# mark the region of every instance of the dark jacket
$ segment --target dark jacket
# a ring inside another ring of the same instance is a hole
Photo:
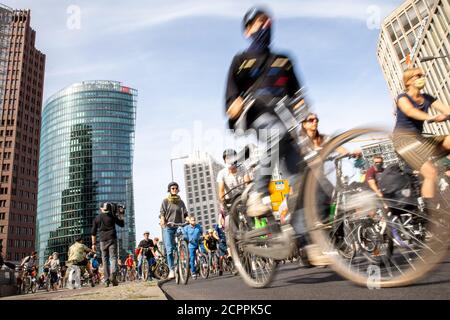
[[[96,236],[97,232],[100,231],[100,241],[104,242],[106,241],[113,240],[117,239],[117,235],[115,226],[116,224],[121,227],[124,227],[124,220],[121,220],[109,213],[101,213],[94,218],[93,226],[91,232],[91,236]]]

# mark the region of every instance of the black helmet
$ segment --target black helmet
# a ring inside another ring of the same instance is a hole
[[[237,153],[234,149],[226,149],[225,151],[224,149],[223,155],[223,159],[225,162],[225,158],[228,157],[234,157],[238,154]]]
[[[170,182],[168,185],[168,189],[167,192],[170,192],[171,187],[174,186],[176,186],[179,190],[179,186],[178,183],[174,182]]]
[[[265,9],[261,7],[253,7],[249,9],[244,16],[243,21],[243,29],[245,30],[249,24],[250,24],[260,15],[264,15],[269,16],[268,11]]]

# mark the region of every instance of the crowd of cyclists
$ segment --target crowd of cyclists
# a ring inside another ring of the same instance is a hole
[[[217,181],[220,210],[216,224],[205,232],[193,213],[189,213],[183,201],[178,194],[180,190],[178,183],[172,181],[167,188],[168,196],[162,200],[159,218],[163,239],[150,238],[150,232],[146,231],[134,252],[118,260],[117,272],[119,281],[152,281],[156,279],[175,279],[178,266],[176,240],[180,233],[188,248],[190,276],[196,280],[206,262],[207,269],[221,275],[232,260],[225,233],[230,205],[233,200],[249,183],[254,182],[254,186],[245,204],[247,216],[254,220],[254,227],[264,227],[272,213],[271,202],[268,187],[270,176],[263,171],[272,162],[270,153],[264,155],[257,167],[246,168],[239,162],[236,150],[228,149],[223,152],[224,168],[218,174]],[[321,150],[330,140],[329,136],[318,133],[319,116],[310,112],[302,119],[299,133],[309,141],[300,147],[309,149],[299,152],[280,121],[267,107],[274,97],[293,96],[301,89],[289,57],[270,52],[271,18],[265,10],[254,7],[244,17],[244,34],[253,40],[251,46],[243,53],[236,55],[230,67],[226,96],[226,113],[230,119],[230,128],[236,128],[242,113],[246,113],[246,129],[264,130],[277,129],[281,135],[271,139],[268,148],[273,153],[278,152],[287,177],[297,174],[298,155]],[[438,205],[442,203],[442,190],[450,191],[450,159],[448,153],[450,146],[449,136],[426,137],[422,135],[424,121],[440,122],[449,120],[450,107],[429,95],[420,93],[425,85],[425,73],[417,67],[404,71],[403,82],[406,90],[397,98],[397,119],[393,134],[393,143],[398,155],[422,177],[420,192],[424,202],[424,208],[430,213],[439,210]],[[96,255],[94,243],[93,249],[83,244],[83,239],[79,237],[69,249],[67,263],[61,264],[57,251],[48,257],[39,276],[37,253],[33,253],[22,261],[19,268],[18,287],[21,292],[35,291],[38,287],[50,290],[71,286],[67,282],[74,265],[80,269],[80,282],[93,286],[104,280],[103,261]],[[384,195],[378,179],[385,169],[381,153],[369,160],[374,166],[362,170],[362,182],[380,198]],[[300,251],[299,258],[307,264],[320,265],[328,264],[319,261],[323,253],[311,254],[306,260]],[[246,96],[249,91],[259,92],[260,96],[254,100],[251,110],[244,110]],[[341,147],[336,152],[358,160],[362,158],[361,150],[347,150]],[[437,168],[431,159],[439,156],[444,173],[439,183]],[[430,108],[438,109],[439,115],[429,115]],[[300,108],[303,100],[292,108]],[[203,261],[198,257],[207,257]]]

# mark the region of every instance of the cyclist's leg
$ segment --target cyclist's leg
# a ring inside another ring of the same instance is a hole
[[[142,254],[138,256],[138,267],[137,265],[138,271],[138,275],[137,273],[138,278],[142,278],[143,276],[142,268],[143,260],[144,259]]]
[[[175,271],[174,270],[175,268],[174,263],[173,252],[175,248],[175,238],[176,228],[171,228],[167,227],[163,229],[163,235],[167,261],[168,267],[169,265],[169,270]]]
[[[429,160],[432,156],[437,157],[444,152],[445,147],[444,144],[447,138],[448,137],[439,136],[430,138],[426,138],[420,135],[404,134],[394,134],[394,146],[397,152],[407,163],[410,167],[420,172],[424,179],[421,189],[421,193],[428,208],[432,208],[436,192],[437,176],[437,171],[433,163]]]
[[[191,246],[190,243],[188,247],[189,251],[189,256],[191,272],[194,276],[196,273],[196,269],[195,265],[196,253],[197,247],[193,246]]]
[[[264,147],[264,151],[255,175],[256,175],[255,190],[259,195],[258,199],[264,199],[263,202],[270,203],[270,196],[268,188],[275,164],[280,164],[285,166],[285,173],[288,179],[298,173],[298,165],[300,158],[300,154],[298,148],[290,136],[282,122],[274,114],[265,113],[260,116],[251,124],[251,128],[255,130],[259,141]],[[253,212],[249,207],[251,216],[258,216],[257,212]],[[258,201],[255,196],[255,201]]]

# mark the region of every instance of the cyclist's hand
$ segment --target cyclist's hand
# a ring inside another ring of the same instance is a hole
[[[384,195],[380,192],[382,191],[377,191],[376,193],[378,197],[382,198],[383,196]]]
[[[243,105],[243,100],[241,97],[237,97],[230,106],[227,111],[227,115],[228,115],[230,119],[236,119],[241,113],[243,109],[244,103]]]
[[[439,114],[435,116],[430,119],[430,121],[439,122],[440,122],[448,120],[448,115],[440,114]]]

